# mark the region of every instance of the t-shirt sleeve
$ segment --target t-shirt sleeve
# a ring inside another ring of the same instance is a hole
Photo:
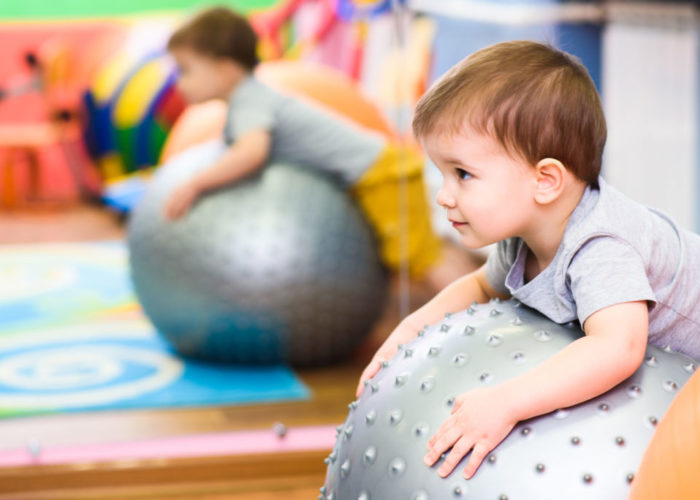
[[[510,293],[505,284],[507,275],[515,260],[519,239],[515,238],[511,238],[497,243],[495,249],[489,254],[485,266],[486,276],[489,283],[497,292],[505,294]]]
[[[265,96],[240,95],[234,102],[229,105],[225,136],[230,142],[235,142],[235,140],[248,132],[256,130],[264,130],[272,132],[275,126],[276,120],[276,100]]]
[[[643,259],[634,248],[622,240],[608,236],[592,238],[582,245],[571,260],[567,270],[567,282],[576,305],[577,315],[581,324],[592,314],[604,308],[617,304],[635,301],[648,301],[652,307],[656,300],[647,275]]]

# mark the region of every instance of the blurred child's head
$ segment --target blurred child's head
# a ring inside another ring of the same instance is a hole
[[[553,158],[560,161],[575,177],[593,186],[597,185],[606,137],[606,125],[601,103],[594,84],[585,68],[576,58],[547,45],[528,41],[514,41],[497,44],[478,51],[460,62],[439,79],[418,102],[413,122],[414,132],[419,139],[438,134],[456,135],[474,133],[490,137],[499,144],[505,152],[533,166],[545,158]]]
[[[175,58],[179,68],[178,86],[188,100],[192,102],[200,102],[214,98],[226,98],[241,78],[251,72],[258,63],[256,48],[257,44],[257,36],[245,18],[224,7],[217,7],[200,12],[175,31],[168,42],[168,49]]]

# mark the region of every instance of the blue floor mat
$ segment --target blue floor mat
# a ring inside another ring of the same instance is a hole
[[[135,408],[229,405],[249,403],[305,399],[310,395],[309,391],[287,366],[258,367],[212,364],[179,358],[160,337],[140,311],[134,297],[128,277],[126,251],[122,243],[95,244],[65,244],[7,247],[0,248],[0,306],[0,416],[8,417],[45,413]]]

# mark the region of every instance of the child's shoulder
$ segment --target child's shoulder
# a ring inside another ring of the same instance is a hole
[[[602,236],[607,235],[637,239],[640,234],[649,230],[651,226],[657,225],[660,221],[657,213],[648,207],[619,191],[600,178],[598,188],[588,186],[570,219],[571,236],[579,238],[598,235]]]
[[[631,198],[600,179],[599,189],[588,189],[572,216],[562,243],[570,254],[574,255],[589,241],[605,239],[613,246],[622,245],[633,249],[640,255],[650,259],[652,253],[663,248],[672,251],[683,245],[692,244],[694,248],[700,244],[700,236],[681,228],[673,218],[661,211],[643,204]]]
[[[265,105],[289,98],[262,81],[253,74],[251,74],[240,81],[232,91],[229,100],[229,105],[239,105],[243,103],[247,105]]]

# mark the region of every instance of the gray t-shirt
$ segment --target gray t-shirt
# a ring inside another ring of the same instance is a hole
[[[330,172],[347,184],[353,184],[374,163],[385,145],[384,137],[363,129],[345,120],[300,99],[280,93],[263,84],[253,76],[248,76],[236,87],[229,98],[226,124],[224,130],[224,139],[229,146],[240,136],[250,131],[264,129],[272,134],[272,145],[269,161],[279,160]]]
[[[605,307],[624,302],[644,300],[649,302],[649,342],[662,347],[667,345],[700,360],[700,236],[677,227],[669,217],[630,199],[600,179],[600,190],[588,187],[570,218],[557,253],[550,265],[528,283],[523,282],[528,248],[520,238],[513,238],[500,242],[487,260],[486,269],[487,279],[494,289],[512,296],[558,323],[578,320],[581,324],[593,313]]]

